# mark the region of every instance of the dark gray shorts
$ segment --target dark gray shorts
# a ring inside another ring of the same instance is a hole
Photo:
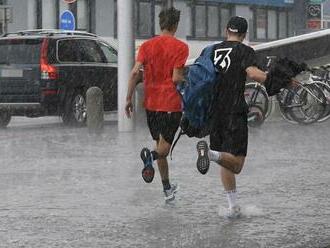
[[[221,152],[225,152],[230,153],[236,156],[246,156],[247,152],[248,138],[247,113],[236,113],[234,114],[224,114],[216,118],[216,119],[212,124],[212,129],[210,137],[210,149],[215,150]]]
[[[161,134],[163,138],[164,138],[167,143],[172,144],[173,141],[181,120],[182,113],[180,112],[162,112],[152,111],[146,110],[147,120],[148,125],[150,132],[151,135],[154,140],[158,141]]]

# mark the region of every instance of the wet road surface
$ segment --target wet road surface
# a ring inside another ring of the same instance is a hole
[[[239,203],[243,210],[243,217],[233,221],[224,220],[223,213],[227,203],[219,178],[218,165],[212,164],[208,173],[204,176],[198,173],[195,164],[196,157],[195,146],[197,139],[181,138],[174,151],[170,170],[172,181],[177,182],[180,187],[175,204],[169,205],[164,204],[158,171],[152,184],[145,184],[141,177],[142,166],[139,156],[139,152],[143,146],[153,147],[153,143],[146,127],[138,127],[136,131],[131,133],[117,133],[116,121],[108,121],[101,136],[89,135],[86,128],[73,128],[63,127],[59,119],[49,119],[21,123],[22,119],[14,120],[6,130],[0,130],[0,247],[62,247],[92,248],[97,247],[124,248],[231,247],[326,247],[330,245],[330,156],[329,152],[330,140],[330,122],[319,123],[309,126],[300,126],[287,123],[280,119],[266,122],[260,129],[250,129],[249,149],[245,166],[238,178]]]

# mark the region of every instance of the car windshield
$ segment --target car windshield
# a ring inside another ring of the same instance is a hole
[[[0,65],[7,64],[38,64],[40,60],[40,50],[42,39],[13,39],[9,40],[0,40]]]

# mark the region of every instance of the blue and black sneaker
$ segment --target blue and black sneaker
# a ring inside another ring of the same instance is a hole
[[[146,183],[151,183],[154,177],[154,173],[153,162],[152,154],[148,148],[143,148],[141,151],[140,155],[142,160],[144,164],[144,167],[142,171],[142,177]]]

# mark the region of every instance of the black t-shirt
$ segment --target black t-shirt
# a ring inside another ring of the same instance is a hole
[[[234,41],[225,41],[215,45],[214,51],[212,55],[212,59],[219,72],[218,78],[219,82],[217,90],[218,94],[216,105],[216,113],[223,113],[227,114],[232,113],[246,113],[248,109],[244,96],[246,77],[246,68],[257,65],[257,60],[255,52],[252,48],[240,42]]]

